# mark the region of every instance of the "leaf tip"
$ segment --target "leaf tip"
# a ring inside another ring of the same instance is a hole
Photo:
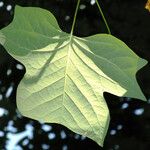
[[[15,8],[18,9],[22,8],[22,6],[16,5]]]
[[[6,38],[4,34],[0,31],[0,44],[3,45],[5,44]]]
[[[105,138],[108,132],[107,132],[109,127],[110,119],[110,115],[109,110],[108,108],[108,112],[105,122],[106,120],[105,125],[105,127],[103,133],[104,134],[100,137],[102,138],[98,137],[98,140],[95,140],[99,146],[103,147],[104,145]]]
[[[140,58],[137,65],[137,69],[139,70],[144,67],[144,66],[148,64],[148,61],[144,59]]]

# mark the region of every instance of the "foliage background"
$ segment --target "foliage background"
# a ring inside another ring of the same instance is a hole
[[[16,103],[15,98],[17,86],[26,70],[15,60],[7,54],[2,46],[0,46],[0,149],[16,150],[27,149],[44,150],[48,149],[57,150],[80,150],[84,149],[91,150],[135,150],[148,150],[150,146],[150,76],[149,78],[150,68],[149,64],[137,73],[137,80],[148,100],[147,103],[135,99],[121,98],[105,93],[106,100],[110,109],[111,117],[111,121],[108,133],[105,141],[104,148],[100,148],[96,143],[88,139],[73,133],[60,125],[39,123],[30,119],[21,116],[16,109]],[[112,1],[108,0],[102,0],[100,3],[107,19],[113,35],[121,39],[141,57],[150,61],[150,13],[146,10],[144,8],[146,0],[134,0],[130,1],[124,0],[116,0]],[[76,0],[13,0],[0,1],[0,29],[6,26],[12,21],[13,17],[14,6],[17,4],[23,6],[34,6],[44,8],[50,10],[55,15],[62,30],[70,32],[75,8],[76,4]],[[87,36],[99,33],[106,33],[107,31],[99,12],[95,4],[92,5],[93,0],[82,0],[81,3],[84,9],[80,9],[78,14],[77,23],[75,29],[75,35],[80,36]]]

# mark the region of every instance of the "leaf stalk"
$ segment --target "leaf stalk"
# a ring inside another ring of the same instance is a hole
[[[73,21],[71,31],[71,38],[73,34],[76,21],[77,14],[79,7],[80,1],[82,0],[78,0],[77,3],[75,12]]]
[[[97,4],[99,10],[104,22],[108,31],[108,34],[111,34],[111,32],[108,24],[105,17],[103,12],[101,8],[99,2],[98,4],[98,0],[96,0],[96,4]]]

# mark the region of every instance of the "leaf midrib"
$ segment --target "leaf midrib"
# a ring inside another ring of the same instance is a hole
[[[67,78],[68,66],[71,53],[71,48],[72,40],[72,36],[71,34],[70,39],[68,43],[68,52],[66,64],[66,68],[64,78],[65,78],[64,81],[64,85],[63,94],[63,98],[62,103],[65,108],[64,102],[65,96],[66,91],[65,91],[67,83]]]

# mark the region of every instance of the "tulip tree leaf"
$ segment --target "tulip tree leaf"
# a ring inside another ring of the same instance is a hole
[[[147,62],[139,57],[124,43],[118,39],[110,35],[104,34],[99,34],[83,38],[77,37],[62,31],[58,25],[56,20],[51,13],[43,9],[30,7],[24,8],[16,6],[14,18],[11,24],[5,28],[1,30],[6,39],[4,46],[10,55],[22,63],[26,68],[26,73],[19,85],[17,91],[17,105],[20,112],[25,116],[33,119],[50,123],[57,123],[65,126],[76,133],[86,136],[95,141],[102,146],[108,127],[110,119],[109,115],[109,111],[103,95],[104,92],[108,92],[118,96],[131,97],[146,100],[138,85],[135,75],[138,70],[144,66]]]

